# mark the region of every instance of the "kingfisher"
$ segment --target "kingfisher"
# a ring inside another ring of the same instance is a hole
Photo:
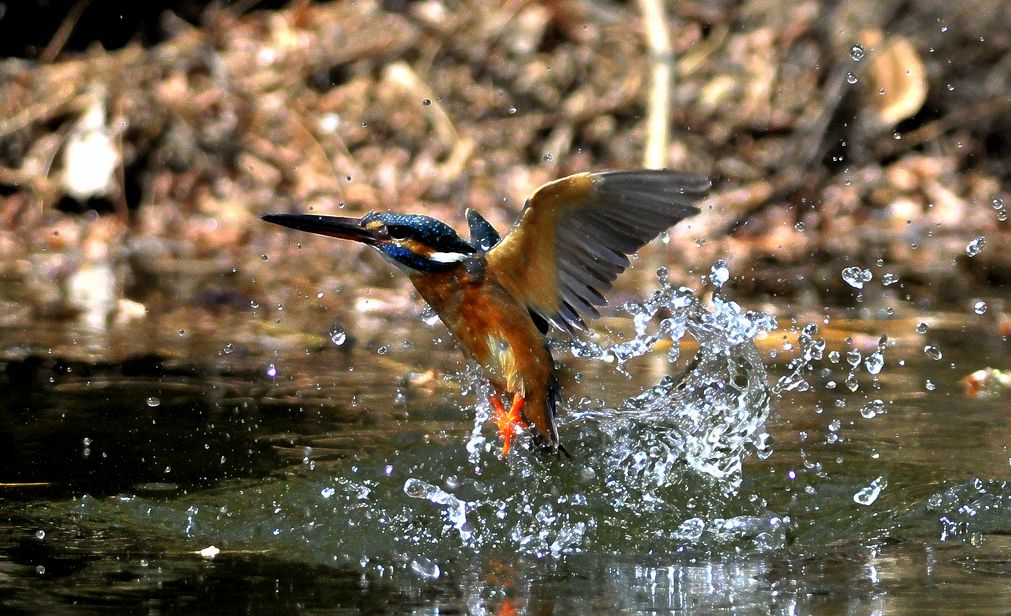
[[[423,299],[429,304],[467,354],[480,365],[494,390],[490,399],[495,423],[502,439],[502,457],[508,455],[517,428],[529,429],[544,448],[569,455],[561,443],[555,422],[561,399],[555,365],[546,337],[552,327],[571,337],[587,327],[586,320],[600,316],[597,308],[607,303],[603,295],[630,264],[629,256],[669,227],[699,212],[696,204],[712,185],[707,177],[674,171],[644,169],[577,173],[543,185],[529,196],[516,222],[503,238],[477,211],[466,209],[469,239],[463,239],[451,226],[434,218],[417,214],[371,212],[359,218],[304,214],[268,214],[262,220],[297,230],[363,243],[377,249],[383,257],[407,275]]]

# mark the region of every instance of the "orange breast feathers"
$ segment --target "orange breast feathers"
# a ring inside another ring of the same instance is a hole
[[[517,303],[497,285],[490,289],[484,285],[467,291],[460,306],[461,328],[458,338],[488,372],[494,386],[503,393],[518,394],[527,397],[543,383],[547,382],[552,368],[551,361],[542,338],[525,307]]]
[[[484,368],[492,384],[502,393],[527,395],[541,383],[549,380],[553,364],[541,336],[525,307],[512,298],[502,287],[487,279],[477,284],[460,281],[450,274],[434,275],[413,275],[412,281],[454,336],[471,356]]]
[[[526,400],[522,413],[524,419],[533,424],[548,443],[557,439],[553,428],[550,401],[550,389],[553,382],[553,361],[542,337],[525,306],[519,303],[499,284],[487,278],[479,282],[465,280],[448,273],[439,275],[423,274],[412,276],[412,281],[467,353],[480,364],[498,396],[508,398],[517,393]]]

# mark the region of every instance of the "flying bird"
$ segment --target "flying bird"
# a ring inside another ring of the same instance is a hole
[[[469,356],[481,366],[494,391],[490,401],[494,411],[494,420],[503,439],[502,456],[508,455],[516,428],[533,426],[536,437],[548,449],[565,453],[554,421],[561,399],[554,362],[545,337],[552,326],[570,336],[586,328],[585,319],[596,317],[615,278],[631,264],[627,257],[669,227],[700,211],[695,205],[712,185],[707,177],[665,170],[631,170],[573,174],[541,186],[528,198],[518,219],[503,238],[477,211],[466,210],[470,240],[463,239],[448,224],[424,215],[372,212],[359,218],[301,214],[270,214],[262,217],[266,221],[294,229],[367,244],[405,273]]]

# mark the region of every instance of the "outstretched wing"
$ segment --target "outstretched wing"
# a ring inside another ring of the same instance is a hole
[[[583,318],[598,317],[597,307],[606,304],[603,293],[610,289],[615,278],[630,265],[628,257],[661,232],[683,219],[700,212],[694,205],[712,185],[706,177],[664,170],[635,170],[575,174],[544,185],[531,195],[514,227],[487,255],[488,269],[509,292],[531,310],[570,335],[576,328],[585,329]]]

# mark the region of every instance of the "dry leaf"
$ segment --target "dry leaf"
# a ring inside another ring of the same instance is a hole
[[[861,37],[867,46],[876,49],[870,57],[867,75],[871,90],[870,96],[882,126],[893,126],[917,113],[925,102],[927,93],[927,82],[925,68],[916,50],[908,39],[898,36],[882,41],[881,31],[865,31]]]

